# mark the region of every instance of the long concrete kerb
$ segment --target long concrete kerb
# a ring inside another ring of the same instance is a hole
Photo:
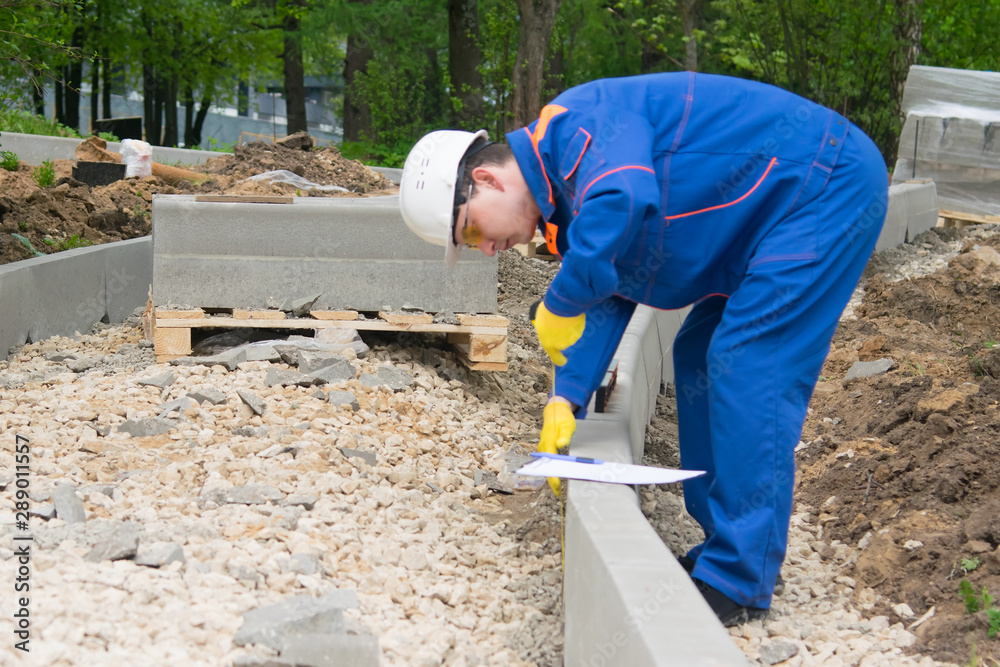
[[[566,505],[564,608],[565,612],[565,664],[584,667],[684,667],[744,665],[748,662],[641,511],[635,489],[627,486],[578,481],[569,483]],[[673,340],[684,317],[639,305],[611,364],[618,363],[618,380],[607,413],[593,413],[578,424],[571,447],[574,454],[627,463],[641,461],[644,436],[663,378],[664,358],[670,358]]]
[[[130,240],[71,250],[0,266],[0,350],[5,358],[9,348],[55,336],[71,336],[78,332],[85,333],[98,321],[123,322],[136,308],[145,305],[152,280],[152,245],[149,236]]]

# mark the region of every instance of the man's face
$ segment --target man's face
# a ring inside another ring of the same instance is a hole
[[[502,167],[486,166],[474,169],[472,175],[477,191],[471,201],[459,207],[454,240],[461,246],[476,241],[477,230],[481,239],[476,244],[478,249],[490,257],[517,244],[528,243],[534,236],[540,214],[515,162],[512,160]]]

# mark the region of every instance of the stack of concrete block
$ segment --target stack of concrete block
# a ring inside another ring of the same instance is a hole
[[[884,225],[876,246],[876,252],[897,246],[907,241],[911,241],[919,234],[935,226],[939,217],[938,199],[935,183],[929,180],[922,183],[904,183],[890,186],[889,191],[888,208]],[[862,218],[863,224],[867,218]]]
[[[997,139],[997,125],[1000,121],[1000,73],[915,66],[910,69],[904,93],[902,108],[906,118],[900,138],[897,160],[893,176],[893,184],[928,178],[935,180],[941,208],[961,212],[983,214],[1000,214],[1000,143]]]
[[[153,304],[208,308],[268,308],[289,300],[319,294],[313,310],[352,309],[363,311],[392,310],[411,307],[429,312],[495,312],[497,308],[497,261],[475,251],[465,251],[455,268],[448,270],[443,261],[444,249],[422,241],[406,227],[399,213],[397,196],[366,198],[295,198],[292,204],[197,202],[194,195],[153,196]]]

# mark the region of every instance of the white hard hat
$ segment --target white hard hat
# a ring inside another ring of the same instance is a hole
[[[401,180],[399,198],[401,215],[410,229],[425,241],[446,247],[445,262],[451,268],[457,260],[461,249],[454,241],[454,211],[456,204],[456,185],[459,178],[459,168],[468,149],[479,139],[489,139],[486,131],[471,132],[452,130],[442,130],[429,133],[419,140],[409,153],[405,163]]]

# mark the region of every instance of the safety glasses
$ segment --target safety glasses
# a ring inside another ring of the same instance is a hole
[[[460,200],[454,211],[454,224],[457,224],[457,218],[459,211],[459,207],[462,203],[466,203],[466,208],[464,221],[460,229],[460,233],[463,244],[471,248],[477,248],[482,241],[482,232],[476,225],[469,220],[469,215],[473,185],[474,184],[470,183],[468,193],[464,199],[464,202]]]

